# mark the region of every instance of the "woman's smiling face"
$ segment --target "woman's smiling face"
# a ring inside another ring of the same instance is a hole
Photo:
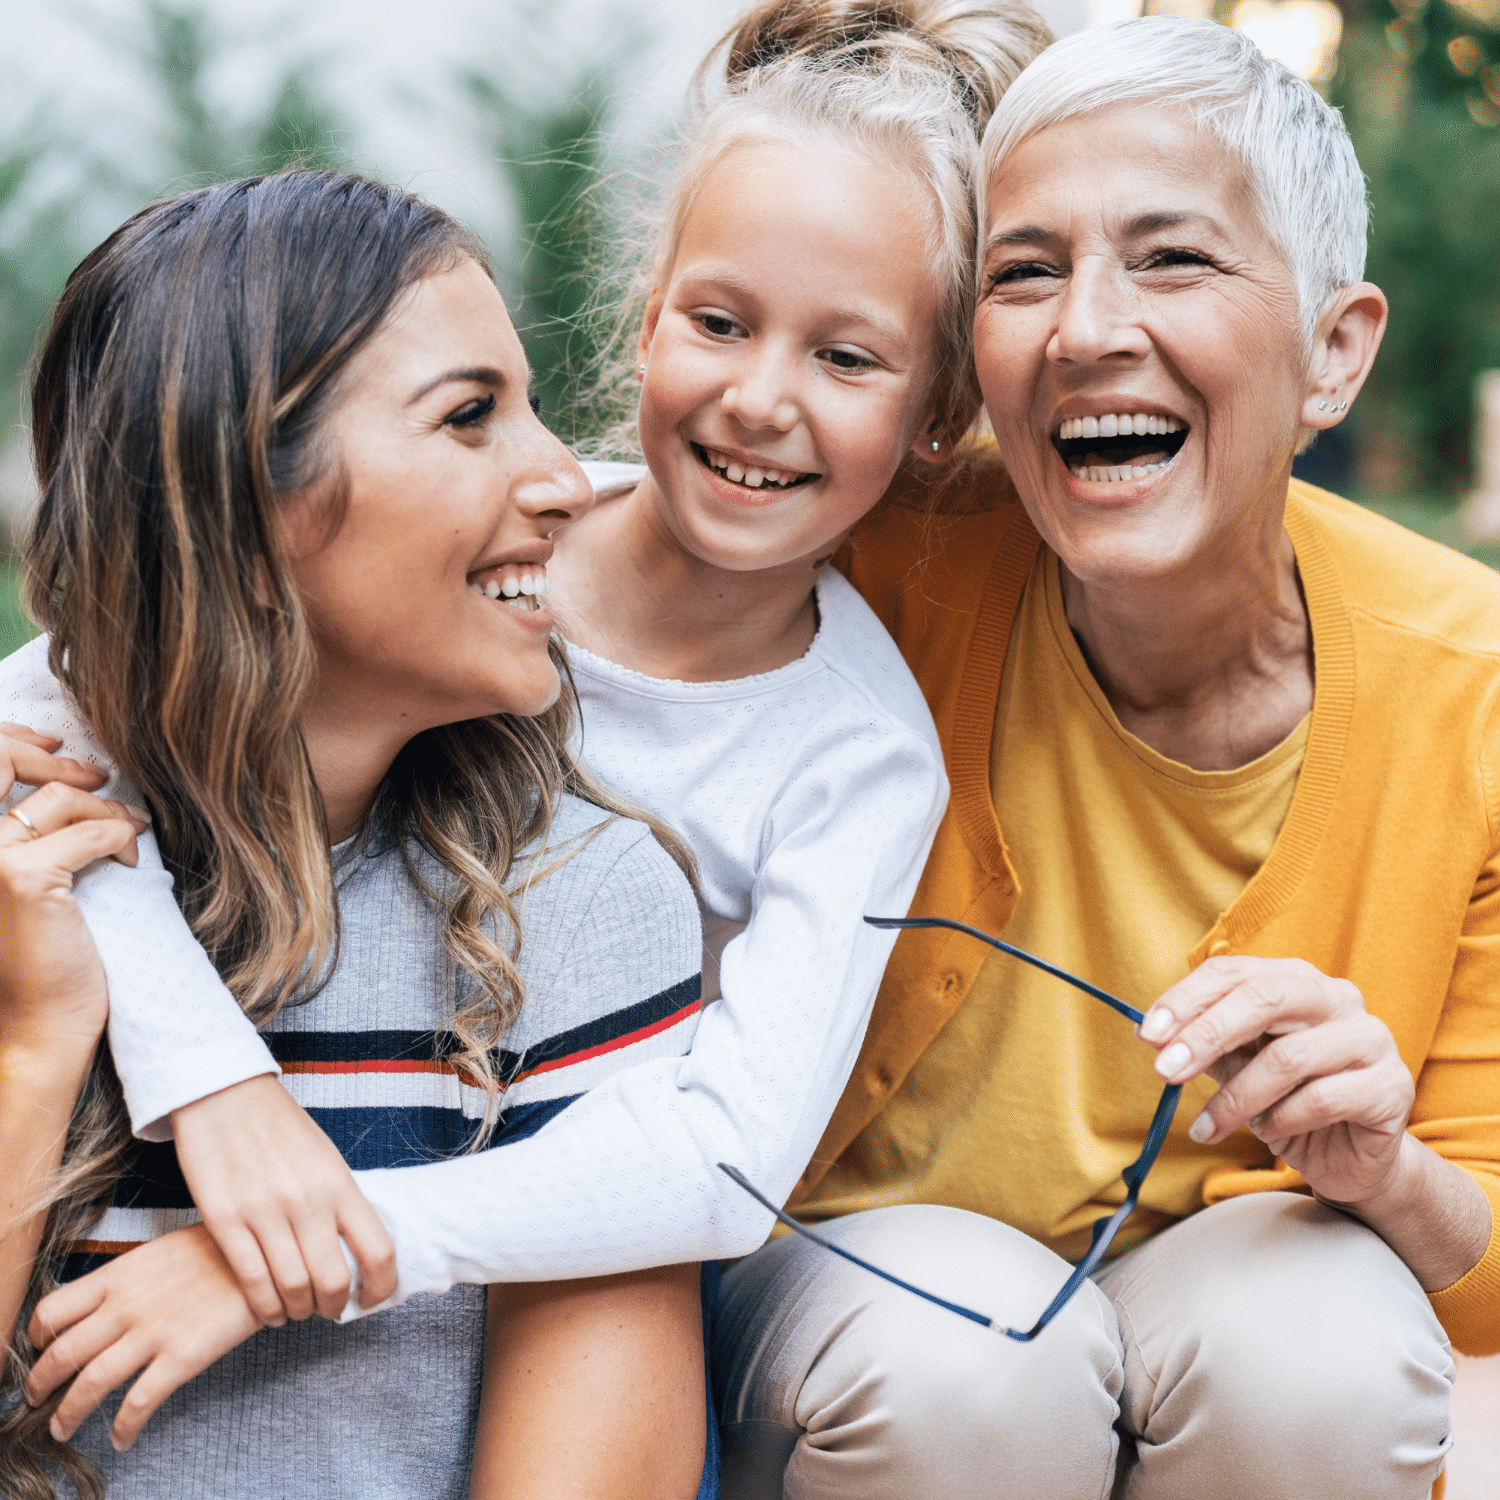
[[[588,512],[593,496],[579,467],[529,408],[527,363],[498,290],[478,264],[469,260],[414,284],[351,365],[347,388],[326,426],[337,477],[288,502],[290,568],[301,593],[319,655],[319,708],[346,718],[382,718],[409,736],[429,727],[499,713],[534,715],[555,701],[561,686],[547,647],[553,623],[545,598],[551,531]],[[330,538],[324,517],[339,484],[343,497]]]
[[[686,217],[666,282],[653,293],[639,352],[646,369],[640,407],[640,432],[661,519],[679,546],[712,565],[738,571],[758,570],[821,556],[879,499],[908,449],[931,452],[924,428],[937,305],[927,262],[928,213],[907,175],[834,149],[816,151],[781,145],[745,145],[730,150],[710,169]]]
[[[983,280],[975,327],[978,376],[1000,449],[1034,523],[1077,578],[1102,582],[1155,582],[1206,556],[1234,554],[1250,535],[1280,528],[1286,482],[1298,434],[1313,404],[1295,279],[1255,214],[1239,165],[1183,112],[1167,108],[1121,107],[1067,121],[1030,137],[1003,162],[989,185]]]

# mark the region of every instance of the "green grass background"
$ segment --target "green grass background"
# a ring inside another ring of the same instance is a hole
[[[1396,500],[1366,500],[1370,508],[1421,534],[1467,552],[1492,567],[1500,567],[1500,544],[1488,543],[1476,547],[1467,545],[1459,532],[1456,507],[1450,496],[1415,496]],[[13,560],[0,559],[0,656],[7,655],[37,633],[21,608],[19,597],[20,569]]]

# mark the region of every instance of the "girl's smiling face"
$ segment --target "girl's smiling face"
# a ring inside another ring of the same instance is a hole
[[[759,570],[824,557],[883,493],[908,450],[932,458],[928,403],[937,304],[932,277],[924,274],[931,209],[905,174],[832,147],[822,152],[771,143],[733,147],[711,167],[685,218],[672,263],[650,301],[641,337],[640,431],[655,511],[678,545],[708,564],[735,571]]]

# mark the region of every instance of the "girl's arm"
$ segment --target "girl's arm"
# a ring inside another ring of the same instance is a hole
[[[868,708],[858,723],[827,721],[796,757],[806,768],[785,788],[774,810],[747,930],[726,947],[721,964],[722,999],[706,1007],[689,1056],[644,1064],[600,1085],[531,1138],[502,1151],[405,1170],[356,1174],[397,1243],[398,1302],[418,1291],[441,1292],[454,1283],[597,1276],[659,1265],[744,1255],[762,1243],[770,1226],[767,1214],[716,1168],[721,1160],[736,1165],[773,1200],[784,1201],[807,1163],[852,1069],[893,937],[863,925],[863,915],[907,912],[947,793],[935,736],[904,727]]]
[[[349,1298],[350,1276],[340,1236],[360,1265],[361,1295],[371,1300],[394,1286],[393,1251],[388,1237],[328,1138],[278,1084],[278,1067],[261,1037],[226,988],[180,912],[153,836],[142,836],[135,868],[104,861],[79,875],[75,899],[98,946],[108,984],[110,1046],[135,1133],[148,1141],[178,1137],[178,1157],[197,1205],[262,1321],[277,1322],[318,1310],[333,1317]],[[31,739],[76,759],[57,762],[51,773],[110,796],[138,802],[139,795],[106,758],[48,666],[46,638],[39,638],[0,663],[0,713],[42,732]],[[5,783],[0,814],[22,794]],[[107,766],[107,773],[92,773],[81,761]]]

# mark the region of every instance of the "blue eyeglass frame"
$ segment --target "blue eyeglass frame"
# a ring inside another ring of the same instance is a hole
[[[1031,1342],[1050,1323],[1099,1264],[1120,1227],[1137,1207],[1139,1190],[1156,1159],[1177,1111],[1182,1085],[1167,1085],[1160,1096],[1140,1154],[1120,1175],[1127,1189],[1125,1199],[1112,1215],[1094,1221],[1090,1249],[1030,1329],[999,1327],[991,1317],[928,1292],[882,1269],[815,1233],[786,1214],[768,1199],[734,1166],[721,1162],[718,1167],[776,1217],[779,1222],[827,1250],[889,1282],[955,1314],[1018,1342]],[[938,917],[894,918],[866,916],[863,921],[876,928],[901,930],[943,928],[966,934],[1035,967],[1096,998],[1136,1024],[1143,1022],[1144,1013],[1104,990],[1043,959],[972,926]]]

